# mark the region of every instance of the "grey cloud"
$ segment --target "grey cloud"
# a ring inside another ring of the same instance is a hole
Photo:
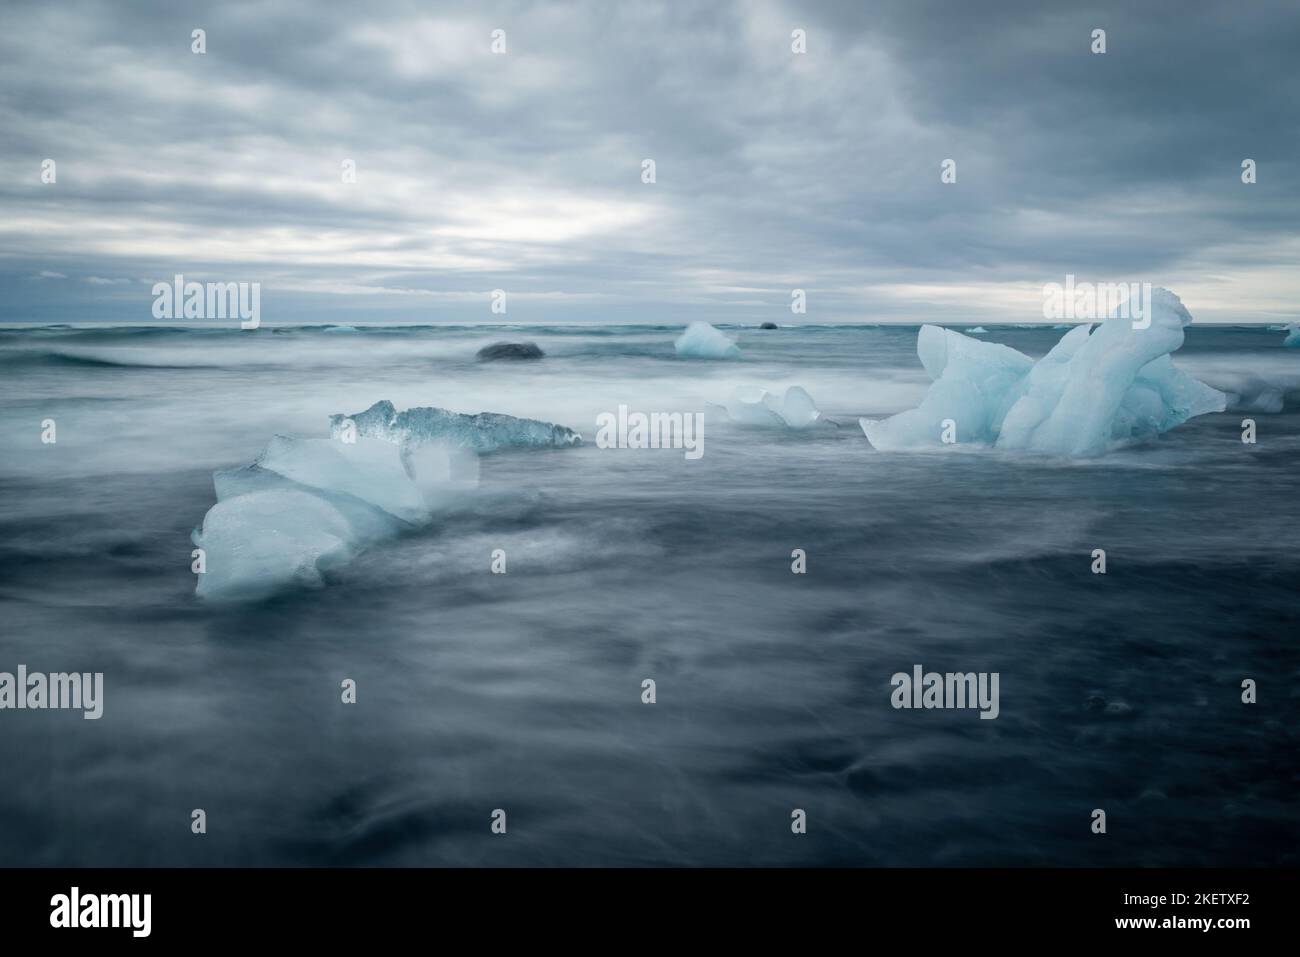
[[[1002,308],[997,290],[1058,280],[1066,272],[1099,279],[1148,278],[1173,286],[1237,280],[1239,305],[1192,312],[1222,321],[1287,318],[1300,219],[1295,115],[1300,9],[1278,3],[1239,8],[1211,3],[879,3],[317,4],[276,1],[240,4],[9,3],[0,40],[0,210],[0,319],[147,318],[144,278],[183,273],[263,282],[269,316],[308,320],[322,311],[397,319],[490,319],[471,294],[504,287],[517,297],[519,320],[755,321],[787,307],[791,286],[809,289],[814,321],[974,317]],[[1238,166],[1245,156],[1259,161],[1259,183],[1243,187]],[[943,290],[990,289],[988,302],[961,303]],[[1107,29],[1108,54],[1087,52],[1092,28]],[[808,30],[809,54],[789,53],[792,28]],[[506,29],[510,53],[491,56],[489,32]],[[42,270],[82,278],[80,283],[31,283]],[[958,161],[958,184],[939,183],[940,160]],[[40,184],[39,162],[57,159],[58,184]],[[208,54],[189,52],[192,28],[207,30]],[[657,161],[657,184],[639,182],[641,159]],[[340,183],[342,160],[356,160],[358,183]]]

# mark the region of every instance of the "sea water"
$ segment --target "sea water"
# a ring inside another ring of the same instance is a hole
[[[1300,355],[1271,330],[1192,326],[1174,362],[1193,375],[1243,396],[1226,412],[1198,417],[1153,442],[1087,460],[1064,460],[959,448],[919,453],[875,452],[856,423],[916,406],[929,383],[915,355],[917,327],[726,328],[741,356],[709,361],[676,355],[677,326],[271,328],[255,329],[48,327],[0,330],[0,671],[103,673],[100,720],[40,708],[0,711],[0,862],[11,865],[377,864],[382,865],[1235,865],[1300,863],[1299,657]],[[359,412],[379,400],[471,413],[489,410],[562,424],[584,434],[583,446],[483,455],[475,499],[330,571],[325,586],[219,605],[196,600],[190,535],[215,500],[212,471],[251,463],[275,434],[328,437],[330,414]],[[968,709],[895,709],[890,678],[919,664],[932,671],[1000,675],[997,720]],[[707,414],[704,453],[595,445],[596,422],[619,409]],[[810,392],[825,421],[800,431],[731,423],[716,410],[738,386],[783,391],[794,384]],[[1063,330],[987,326],[985,338],[1040,357]],[[499,340],[534,340],[547,354],[537,362],[477,363],[476,350]],[[1106,810],[1107,834],[1092,833],[1093,810]],[[507,812],[506,834],[491,832],[495,810]],[[1257,703],[1242,702],[1245,679],[1257,682]],[[193,810],[205,811],[206,834],[191,830]],[[1244,418],[1255,420],[1256,442],[1242,442]],[[805,811],[806,834],[791,829],[793,811]]]

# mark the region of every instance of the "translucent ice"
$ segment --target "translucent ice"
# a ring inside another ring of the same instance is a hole
[[[1291,323],[1285,327],[1288,334],[1284,340],[1283,345],[1289,347],[1300,347],[1300,323]]]
[[[1097,456],[1117,444],[1169,430],[1195,416],[1226,408],[1224,394],[1179,371],[1169,357],[1181,345],[1190,315],[1174,293],[1157,288],[1149,305],[1149,326],[1136,326],[1131,318],[1115,317],[1093,328],[1087,325],[1074,327],[1037,363],[1009,347],[973,340],[950,330],[924,326],[918,337],[918,356],[934,382],[919,408],[882,420],[859,420],[872,445],[884,450],[936,446],[952,442],[1070,456]]]
[[[577,444],[581,437],[564,427],[491,413],[470,416],[422,407],[398,414],[389,402],[379,402],[362,414],[331,417],[334,439],[275,436],[253,465],[214,473],[217,500],[192,538],[203,551],[205,568],[195,588],[200,598],[216,600],[257,598],[289,585],[320,585],[327,571],[348,562],[363,547],[428,523],[433,515],[454,505],[478,482],[478,452],[508,447],[534,447]]]
[[[363,438],[351,444],[333,439],[276,436],[256,461],[258,466],[310,488],[350,495],[407,522],[417,522],[427,514],[426,504],[403,463],[397,445],[371,438]]]
[[[305,490],[289,487],[252,492],[219,502],[210,509],[192,541],[205,551],[205,572],[197,576],[196,594],[201,598],[218,600],[234,597],[257,597],[291,584],[320,585],[322,572],[351,558],[360,539],[344,514],[324,499]]]
[[[417,407],[398,412],[390,401],[385,400],[376,403],[363,412],[351,415],[336,414],[330,417],[332,435],[337,438],[343,435],[348,420],[354,424],[357,436],[380,438],[408,449],[433,442],[480,452],[488,452],[505,448],[550,446],[563,447],[581,444],[581,435],[568,428],[550,423],[496,413],[462,414],[431,407]]]
[[[740,351],[735,342],[727,337],[709,323],[698,321],[690,324],[681,336],[675,340],[675,348],[678,355],[683,357],[719,359],[739,357]]]
[[[740,387],[733,391],[725,406],[728,415],[734,421],[746,424],[763,425],[774,425],[803,430],[820,420],[820,415],[811,396],[800,386],[791,386],[781,397],[758,387]]]
[[[876,449],[893,450],[942,444],[946,421],[951,420],[957,442],[991,444],[996,435],[996,428],[1014,401],[1016,388],[1033,366],[1032,360],[1008,346],[975,340],[954,331],[934,326],[923,326],[918,333],[918,355],[925,370],[934,381],[919,407],[883,420],[859,420],[864,432]]]
[[[1192,318],[1176,295],[1165,289],[1156,289],[1149,304],[1149,325],[1140,328],[1130,318],[1116,317],[1103,322],[1089,335],[1085,326],[1072,331],[1029,373],[1023,393],[1007,416],[997,441],[998,447],[1077,456],[1100,455],[1115,443],[1164,432],[1196,416],[1226,408],[1226,396],[1176,369],[1168,355],[1183,345],[1185,327]]]
[[[196,593],[204,599],[248,598],[267,594],[290,584],[317,585],[326,570],[348,562],[359,549],[374,541],[395,535],[428,520],[443,488],[454,485],[448,470],[435,465],[420,476],[409,474],[395,445],[370,438],[347,444],[329,439],[276,436],[252,466],[216,472],[213,480],[218,499],[193,535],[193,543],[204,550],[205,571],[198,578]]]

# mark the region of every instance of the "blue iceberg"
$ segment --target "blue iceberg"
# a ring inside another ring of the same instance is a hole
[[[331,416],[332,439],[276,435],[252,465],[214,473],[217,500],[191,538],[204,551],[204,569],[195,588],[198,598],[216,601],[260,598],[290,586],[321,586],[330,571],[345,564],[367,546],[428,524],[434,516],[458,505],[478,484],[478,453],[513,447],[569,446],[581,442],[578,433],[558,425],[496,414],[462,415],[439,409],[418,408],[399,413],[385,400],[354,416]]]
[[[679,356],[690,358],[722,359],[735,358],[740,355],[740,350],[736,343],[707,322],[698,321],[690,324],[680,337],[675,340],[675,349]]]
[[[1177,296],[1165,289],[1153,290],[1147,325],[1118,315],[1094,327],[1085,324],[1073,328],[1038,362],[1009,347],[980,341],[934,326],[923,326],[918,337],[918,357],[934,382],[919,407],[882,420],[860,419],[862,430],[877,450],[899,450],[962,444],[1063,456],[1097,456],[1116,446],[1165,432],[1195,416],[1225,410],[1227,396],[1178,370],[1169,356],[1183,344],[1184,328],[1192,318]]]

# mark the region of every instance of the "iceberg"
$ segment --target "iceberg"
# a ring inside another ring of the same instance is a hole
[[[207,512],[201,529],[195,531],[192,542],[204,551],[205,572],[197,576],[196,596],[206,600],[261,597],[289,585],[320,586],[323,573],[333,566],[348,561],[362,539],[345,515],[320,496],[288,487],[253,492],[219,502]]]
[[[991,443],[995,428],[1010,409],[1016,388],[1034,365],[1030,358],[1007,346],[975,340],[954,331],[928,325],[921,328],[918,335],[918,355],[933,384],[919,407],[883,420],[860,419],[860,424],[872,445],[879,450],[894,450],[942,444],[945,420],[954,421],[956,441]]]
[[[719,359],[739,357],[740,351],[736,343],[707,322],[698,321],[690,324],[681,336],[675,340],[675,348],[678,355],[683,357]]]
[[[325,572],[350,560],[363,546],[425,523],[432,516],[432,491],[440,485],[454,485],[449,464],[440,476],[428,469],[417,483],[395,445],[375,439],[360,439],[351,444],[329,439],[275,436],[252,466],[214,473],[214,484],[218,499],[191,538],[204,552],[205,572],[197,577],[196,595],[202,599],[257,598],[289,585],[320,586]]]
[[[792,386],[780,397],[764,389],[756,387],[740,387],[734,390],[725,405],[728,416],[735,422],[754,425],[773,425],[799,430],[807,428],[820,420],[821,416],[809,392],[798,386]]]
[[[1288,347],[1300,347],[1300,322],[1288,324],[1285,329],[1288,333],[1282,344]]]
[[[407,450],[433,442],[481,453],[508,448],[563,447],[581,445],[581,434],[563,426],[496,413],[463,414],[432,407],[417,407],[398,412],[390,401],[384,400],[374,404],[363,412],[350,415],[336,414],[330,417],[332,438],[342,438],[352,422],[356,436],[377,438],[394,443]]]
[[[492,413],[471,416],[422,407],[399,413],[386,400],[355,416],[331,416],[332,439],[275,435],[252,465],[214,472],[216,499],[191,541],[203,551],[204,572],[197,577],[196,596],[207,601],[242,600],[264,597],[288,586],[322,586],[328,572],[347,563],[365,547],[427,525],[435,516],[462,501],[478,484],[478,452],[506,448],[578,444],[578,434],[561,426]]]
[[[1116,316],[1097,325],[1076,325],[1038,362],[1009,347],[975,340],[954,331],[924,325],[918,336],[918,357],[933,383],[919,407],[882,420],[859,420],[872,446],[882,450],[937,447],[947,442],[1064,456],[1097,456],[1120,444],[1165,432],[1193,417],[1225,409],[1227,396],[1177,369],[1169,356],[1183,344],[1184,328],[1192,318],[1176,295],[1164,289],[1153,290],[1147,326],[1137,328],[1130,318]]]

